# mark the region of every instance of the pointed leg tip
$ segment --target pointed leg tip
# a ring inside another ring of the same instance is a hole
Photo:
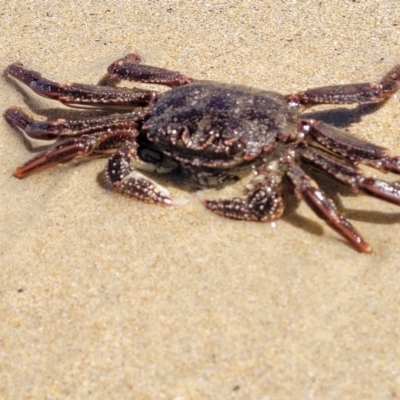
[[[16,168],[13,174],[13,175],[15,178],[22,179],[27,176],[26,173],[25,174],[21,168]]]
[[[131,62],[131,63],[140,64],[143,62],[143,58],[142,57],[139,53],[135,52],[134,52],[126,55],[123,59],[124,60]]]
[[[199,201],[204,205],[206,204],[207,200],[205,197],[204,192],[199,190],[199,191],[196,192],[196,195]]]
[[[185,198],[180,198],[176,199],[169,199],[169,202],[165,204],[169,204],[175,206],[183,206],[189,203],[189,200]]]
[[[362,243],[360,243],[358,247],[359,252],[369,254],[373,252],[373,250],[371,246],[368,243],[364,242]]]
[[[13,115],[21,109],[15,106],[11,106],[13,107],[10,107],[3,112],[3,116],[6,120],[8,122],[13,119]]]

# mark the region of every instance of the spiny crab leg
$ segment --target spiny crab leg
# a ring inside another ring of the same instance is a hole
[[[395,204],[400,205],[400,182],[388,182],[374,178],[365,176],[363,172],[357,168],[349,164],[339,160],[323,151],[310,147],[304,144],[298,144],[297,149],[298,153],[305,159],[327,172],[336,179],[350,187],[355,192],[361,191],[367,194]]]
[[[289,168],[287,175],[293,184],[295,193],[300,199],[303,199],[319,218],[323,219],[329,226],[353,244],[358,251],[366,253],[370,253],[372,249],[368,243],[364,240],[348,220],[345,219],[338,211],[333,201],[327,197],[325,193],[317,186],[316,182],[306,175],[304,171],[299,166],[292,164]]]
[[[135,110],[128,114],[122,114],[73,120],[59,119],[55,121],[45,120],[47,121],[39,121],[35,120],[18,107],[11,107],[4,112],[4,117],[9,124],[16,128],[20,129],[31,138],[43,140],[51,140],[70,137],[77,137],[86,134],[96,133],[100,130],[112,129],[113,130],[128,130],[134,128],[138,128],[138,122],[142,120],[144,116],[143,112],[139,110]]]
[[[329,150],[350,160],[356,164],[360,163],[364,163],[382,171],[390,171],[396,173],[400,173],[400,156],[391,157],[385,148],[355,137],[333,126],[314,119],[301,120],[301,131],[315,140]]]
[[[181,86],[194,81],[194,79],[175,71],[170,71],[166,69],[141,64],[142,60],[138,54],[133,53],[127,55],[111,64],[108,68],[108,74],[101,80],[100,84],[115,84],[122,80],[145,83],[158,84],[173,87]]]
[[[308,107],[320,104],[348,104],[355,103],[359,104],[378,103],[388,98],[398,91],[400,87],[400,64],[398,64],[385,75],[379,83],[365,83],[342,85],[329,86],[309,89],[298,93],[287,96],[288,104],[293,107]]]
[[[137,153],[137,144],[134,142],[129,143],[127,142],[108,161],[106,172],[107,179],[119,193],[150,203],[158,203],[170,205],[172,204],[177,205],[186,203],[186,200],[172,200],[168,190],[155,182],[151,180],[137,170],[133,166],[135,162],[142,163]]]
[[[217,200],[211,200],[204,198],[202,192],[198,192],[198,197],[204,206],[216,214],[233,219],[265,222],[272,221],[281,217],[284,211],[284,202],[282,194],[281,182],[282,177],[275,173],[267,173],[261,170],[256,177],[252,180],[248,186],[249,192],[246,196],[229,198]]]
[[[105,131],[100,131],[92,135],[85,135],[81,137],[72,139],[67,139],[55,145],[48,150],[40,153],[15,170],[14,176],[18,178],[23,178],[29,175],[51,167],[58,164],[68,162],[77,157],[84,157],[104,155],[108,155],[113,152],[124,142],[133,136],[132,131],[113,131],[107,130]]]
[[[11,65],[4,71],[9,75],[17,79],[31,88],[36,93],[44,97],[54,99],[66,104],[73,104],[99,106],[109,105],[122,106],[146,106],[155,102],[159,95],[158,92],[142,89],[132,89],[80,84],[78,83],[64,83],[62,84],[43,78],[39,72],[24,68],[22,64],[16,63]]]

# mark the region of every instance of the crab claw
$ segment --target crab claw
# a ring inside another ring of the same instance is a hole
[[[261,173],[253,179],[248,186],[249,192],[246,196],[229,198],[218,200],[210,200],[206,199],[201,191],[197,192],[197,196],[203,205],[211,211],[219,215],[233,219],[266,222],[272,221],[281,217],[284,210],[284,202],[281,189],[281,179],[273,174],[267,174]]]
[[[179,205],[186,204],[188,200],[182,199],[172,199],[167,189],[145,176],[132,166],[133,161],[137,158],[136,148],[133,146],[126,145],[109,159],[106,171],[106,175],[108,180],[118,192],[145,202],[152,203],[158,203],[170,205]]]

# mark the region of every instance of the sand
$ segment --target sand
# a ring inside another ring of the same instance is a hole
[[[323,182],[323,187],[374,248],[373,255],[359,254],[303,205],[290,202],[288,213],[274,225],[226,220],[204,210],[194,194],[163,178],[175,198],[188,198],[188,205],[172,207],[148,205],[119,195],[104,186],[104,159],[56,167],[20,181],[11,174],[30,154],[19,135],[4,121],[0,122],[0,225],[0,397],[7,399],[321,399],[392,399],[400,396],[400,259],[399,255],[400,207],[365,196],[354,196],[334,182]],[[0,70],[16,60],[42,72],[48,79],[96,83],[109,63],[128,52],[138,51],[149,64],[180,71],[197,78],[232,82],[289,93],[313,86],[377,80],[400,59],[400,8],[397,0],[331,1],[143,1],[26,1],[5,1],[0,12]],[[400,152],[400,100],[394,97],[374,113],[334,112],[319,111],[321,116],[357,135]],[[15,104],[43,118],[72,117],[82,114],[40,97],[1,77],[0,111]],[[237,193],[238,188],[225,188],[222,193],[206,192],[209,197]]]

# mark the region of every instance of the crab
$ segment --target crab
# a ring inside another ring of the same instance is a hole
[[[106,176],[108,181],[118,192],[149,203],[176,204],[180,201],[172,199],[167,189],[158,184],[140,171],[167,172],[178,170],[199,189],[214,187],[219,188],[252,171],[254,175],[247,187],[245,196],[213,200],[207,199],[200,191],[199,198],[205,207],[218,215],[239,220],[258,221],[273,221],[284,214],[286,186],[300,199],[304,200],[315,213],[360,252],[372,252],[371,247],[340,212],[307,171],[307,164],[323,171],[356,192],[362,192],[396,204],[400,204],[400,183],[380,180],[362,171],[358,165],[364,164],[382,171],[400,174],[400,156],[390,155],[387,149],[355,137],[331,125],[312,118],[302,118],[298,115],[307,108],[322,104],[357,104],[380,103],[392,96],[400,87],[400,63],[391,69],[378,83],[362,83],[315,88],[288,95],[237,85],[194,79],[181,73],[143,64],[138,54],[130,54],[111,64],[98,85],[54,82],[42,77],[40,73],[27,69],[21,63],[15,63],[6,68],[6,74],[22,82],[39,95],[76,107],[106,109],[113,107],[120,111],[115,114],[71,120],[62,119],[41,121],[35,120],[19,108],[11,106],[3,115],[8,122],[31,138],[55,141],[14,171],[14,177],[22,178],[55,165],[68,162],[77,157],[107,156]],[[171,88],[164,92],[139,88],[124,88],[116,86],[123,80],[167,86]]]

